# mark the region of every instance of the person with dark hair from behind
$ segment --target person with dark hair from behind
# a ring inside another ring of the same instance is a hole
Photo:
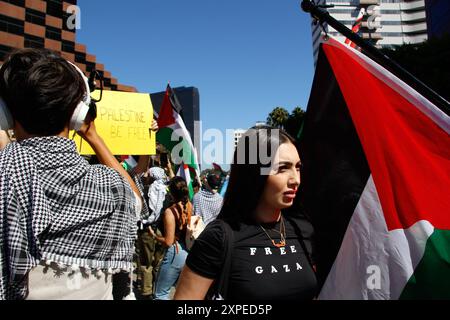
[[[178,300],[188,300],[205,299],[209,290],[217,299],[236,300],[304,300],[316,298],[317,283],[309,251],[306,246],[296,219],[282,212],[293,204],[300,182],[300,159],[296,148],[294,139],[281,130],[265,126],[251,128],[240,140],[235,153],[223,206],[218,218],[207,226],[194,243],[191,249],[179,281],[174,298]],[[221,279],[226,279],[227,286],[220,287]],[[222,274],[229,266],[227,275]]]
[[[198,193],[194,195],[193,199],[193,203],[194,215],[197,215],[201,217],[205,225],[207,225],[211,222],[216,219],[222,207],[223,200],[222,196],[218,193],[221,183],[221,179],[219,175],[211,173],[206,177],[206,182]]]
[[[160,217],[164,209],[164,204],[167,194],[167,186],[168,178],[163,168],[156,167],[152,167],[140,177],[142,178],[147,175],[149,178],[149,184],[147,185],[141,181],[137,181],[137,185],[141,184],[146,202],[150,211],[150,215],[148,219],[141,221],[138,233],[137,249],[138,253],[137,262],[141,299],[149,299],[153,298],[155,280],[160,262],[164,254],[164,248],[152,237],[148,231],[149,227],[157,231],[160,224]]]
[[[174,203],[164,211],[163,217],[163,225],[162,236],[156,234],[151,227],[148,229],[150,233],[156,240],[164,245],[167,249],[164,257],[160,265],[155,285],[154,300],[170,300],[170,290],[177,282],[187,256],[187,252],[185,240],[188,222],[192,214],[192,206],[189,200],[189,190],[185,180],[181,177],[176,176],[169,182],[169,192]]]
[[[55,53],[45,49],[21,49],[11,55],[0,69],[0,93],[3,103],[0,107],[7,108],[10,113],[17,142],[10,143],[0,153],[0,299],[68,299],[112,299],[112,286],[110,274],[123,270],[131,270],[137,227],[137,217],[142,208],[142,200],[132,179],[119,164],[97,132],[93,120],[86,115],[90,100],[87,80],[80,70]],[[78,154],[75,143],[68,139],[70,129],[74,129],[92,147],[101,165],[91,165]]]
[[[192,186],[194,194],[194,195],[198,193],[199,192],[201,187],[198,177],[196,175],[196,177],[192,182]]]

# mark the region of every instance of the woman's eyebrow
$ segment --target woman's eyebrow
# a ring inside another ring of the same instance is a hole
[[[284,165],[288,166],[292,166],[293,164],[292,162],[288,161],[282,161],[276,164],[279,166],[284,166]]]

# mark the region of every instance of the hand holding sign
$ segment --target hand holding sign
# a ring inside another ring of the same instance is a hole
[[[151,130],[155,132],[159,131],[159,127],[157,122],[154,118],[152,121],[152,125]]]
[[[156,143],[154,134],[150,134],[150,130],[158,130],[157,123],[156,126],[151,122],[153,117],[153,109],[149,94],[134,93],[111,91],[103,91],[103,98],[101,102],[97,103],[97,117],[95,125],[99,134],[115,155],[148,155],[156,153]],[[89,155],[94,154],[94,151],[79,138],[76,141],[80,154]],[[98,92],[94,92],[94,96]]]

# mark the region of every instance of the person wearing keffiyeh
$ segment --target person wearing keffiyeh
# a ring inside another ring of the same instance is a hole
[[[167,192],[167,186],[168,178],[163,168],[154,167],[149,169],[149,176],[155,180],[150,186],[148,190],[148,200],[149,208],[151,211],[150,219],[149,217],[148,221],[151,225],[152,224],[159,220]]]
[[[140,191],[143,198],[147,200],[148,209],[150,213],[150,217],[142,221],[139,225],[141,226],[138,233],[137,250],[137,260],[138,278],[140,298],[144,299],[148,299],[152,298],[156,276],[159,264],[164,254],[164,248],[156,242],[154,238],[150,236],[148,229],[152,226],[156,228],[160,218],[167,192],[167,186],[168,178],[163,168],[153,167],[149,169],[145,168],[145,173],[139,173],[143,168],[139,168],[137,172],[133,172],[132,175]],[[148,163],[145,156],[140,158],[139,163],[145,163],[146,168]],[[147,189],[144,182],[149,177],[152,182]]]
[[[198,193],[194,196],[193,200],[194,214],[202,217],[205,226],[216,219],[219,214],[223,204],[223,198],[218,192],[221,184],[221,180],[219,176],[215,174],[210,174],[207,178],[207,182]]]
[[[93,149],[102,165],[90,165],[77,152],[75,143],[69,139],[69,123],[76,106],[89,94],[81,74],[65,60],[53,52],[43,49],[21,49],[11,55],[0,69],[0,94],[12,115],[17,142],[10,143],[0,153],[0,299],[112,299],[110,274],[116,271],[131,270],[138,216],[141,212],[142,204],[138,189],[131,178],[120,165],[97,133],[92,119],[87,119],[78,133]]]

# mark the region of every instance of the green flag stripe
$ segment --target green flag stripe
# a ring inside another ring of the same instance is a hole
[[[434,233],[428,239],[425,249],[424,256],[415,270],[413,275],[408,282],[399,299],[409,300],[414,299],[450,299],[450,230],[441,230],[435,229]]]
[[[182,152],[179,154],[188,161],[184,162],[189,166],[197,170],[198,168],[193,151],[190,145],[181,137],[177,135],[177,139],[174,141],[172,141],[173,132],[174,132],[171,128],[167,127],[159,130],[157,134],[157,139],[169,152],[173,151],[175,147],[177,147],[181,140],[182,145],[177,149],[180,150],[183,146]],[[188,153],[185,157],[184,152]]]
[[[189,171],[189,174],[191,178],[191,180],[188,186],[189,192],[190,201],[192,202],[194,195],[193,183],[193,179],[196,177],[192,177],[192,175]]]

